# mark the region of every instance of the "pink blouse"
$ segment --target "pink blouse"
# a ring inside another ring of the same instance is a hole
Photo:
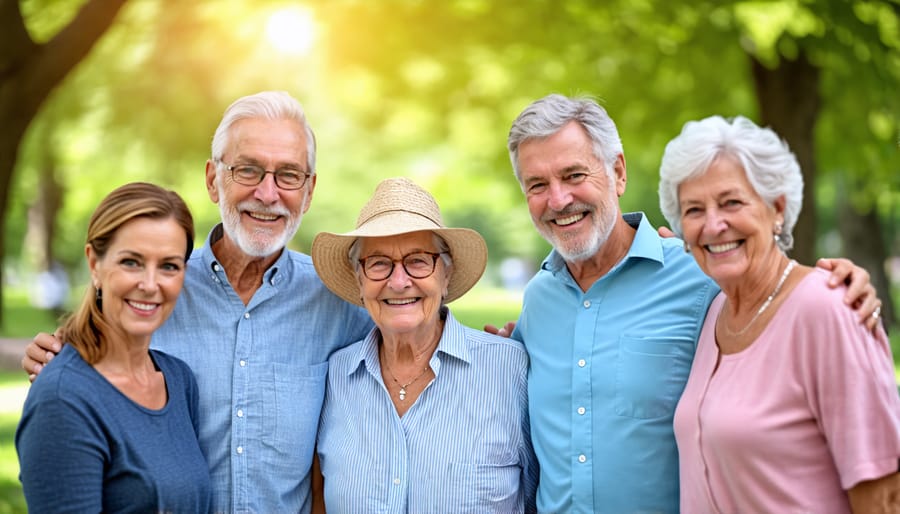
[[[845,491],[860,482],[897,472],[900,459],[900,402],[890,348],[882,328],[875,337],[857,319],[857,314],[842,303],[844,288],[828,289],[826,271],[814,270],[796,286],[754,343],[737,354],[722,355],[718,370],[714,369],[719,355],[715,339],[715,323],[725,300],[721,293],[711,305],[699,341],[689,380],[677,407],[674,422],[680,462],[681,511],[685,513],[789,512],[834,513],[850,511]]]

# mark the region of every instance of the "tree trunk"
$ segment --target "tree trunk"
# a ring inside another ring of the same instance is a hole
[[[872,283],[878,292],[883,303],[881,313],[885,326],[889,327],[893,325],[895,321],[890,285],[885,268],[888,253],[882,234],[881,222],[874,208],[864,213],[859,212],[849,203],[847,194],[838,194],[838,228],[841,235],[844,255],[870,272]]]
[[[62,81],[72,68],[84,58],[101,35],[106,32],[125,0],[88,0],[71,22],[46,44],[36,44],[28,35],[19,7],[19,0],[0,0],[0,120],[4,120],[0,127],[0,234],[6,234],[6,220],[13,173],[20,143],[29,125],[52,90]],[[2,271],[5,254],[5,241],[0,236],[0,327],[3,322],[3,275]]]
[[[804,193],[801,213],[794,229],[794,249],[791,254],[799,261],[805,264],[813,264],[816,258],[816,225],[817,221],[815,197],[816,187],[816,166],[814,154],[814,130],[821,104],[819,89],[819,70],[809,62],[802,52],[796,60],[781,59],[777,67],[770,69],[752,57],[752,70],[762,125],[770,127],[786,140],[799,162],[804,180]]]

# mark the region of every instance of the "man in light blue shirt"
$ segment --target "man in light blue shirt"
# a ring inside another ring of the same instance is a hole
[[[525,290],[522,311],[512,337],[523,341],[530,358],[528,389],[532,439],[540,470],[537,504],[539,512],[592,513],[679,512],[678,459],[672,424],[675,407],[685,385],[704,318],[718,287],[699,270],[692,256],[683,252],[681,240],[660,238],[642,213],[622,214],[617,200],[626,189],[627,176],[622,146],[615,124],[595,101],[550,95],[529,105],[514,122],[507,141],[514,172],[524,192],[534,226],[554,248]],[[860,315],[866,320],[878,302],[870,286]],[[866,284],[868,274],[853,275]],[[835,277],[843,282],[847,268]]]
[[[315,138],[299,103],[285,92],[264,92],[238,99],[226,111],[212,141],[212,158],[206,162],[206,186],[211,200],[219,205],[223,222],[212,229],[204,246],[193,253],[186,268],[185,286],[170,319],[154,334],[151,346],[184,360],[192,369],[198,381],[200,400],[200,444],[209,463],[214,512],[309,512],[311,508],[311,472],[317,428],[324,395],[328,356],[336,349],[364,337],[373,326],[367,312],[338,298],[320,282],[309,256],[286,249],[309,206],[315,185]],[[31,372],[44,353],[46,343],[29,347],[24,367]]]

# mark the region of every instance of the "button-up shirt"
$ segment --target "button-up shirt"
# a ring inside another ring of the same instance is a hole
[[[399,417],[384,385],[378,353],[380,337],[376,328],[366,339],[335,353],[330,361],[326,399],[321,422],[318,451],[325,482],[325,500],[328,513],[511,513],[533,510],[536,473],[534,457],[529,438],[526,390],[527,355],[519,342],[462,326],[448,313],[439,345],[429,362],[436,376],[403,416]]]
[[[335,349],[364,337],[373,324],[366,311],[335,296],[319,280],[309,256],[285,249],[275,263],[263,274],[263,282],[246,306],[237,294],[211,251],[211,244],[222,236],[221,224],[211,231],[205,246],[195,251],[188,262],[184,287],[171,317],[153,336],[152,346],[184,360],[194,370],[200,393],[200,443],[210,467],[214,512],[308,512],[310,508],[310,472],[318,421],[323,400],[328,357]]]
[[[531,362],[528,387],[533,443],[540,467],[538,506],[540,512],[590,513],[611,512],[679,512],[678,458],[672,423],[675,406],[686,383],[700,331],[708,306],[719,289],[697,266],[692,256],[684,253],[682,240],[660,238],[641,213],[628,213],[623,218],[638,231],[626,256],[583,293],[554,249],[525,290],[522,312],[512,337],[524,341]]]

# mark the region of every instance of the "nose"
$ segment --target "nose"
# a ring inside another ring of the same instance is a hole
[[[401,290],[405,288],[410,284],[411,280],[401,262],[395,261],[393,264],[394,266],[388,278],[388,282],[390,287],[396,290]]]
[[[723,215],[716,209],[709,209],[704,223],[704,232],[708,235],[717,235],[726,230],[728,225]]]
[[[568,187],[559,181],[551,181],[548,190],[548,207],[555,211],[561,211],[572,202],[572,196]]]
[[[276,184],[274,174],[270,173],[266,173],[262,180],[255,188],[254,193],[254,197],[265,204],[271,204],[277,202],[279,197],[278,185]]]
[[[144,273],[138,285],[138,289],[146,293],[155,293],[159,288],[157,273],[154,268],[147,268]]]

